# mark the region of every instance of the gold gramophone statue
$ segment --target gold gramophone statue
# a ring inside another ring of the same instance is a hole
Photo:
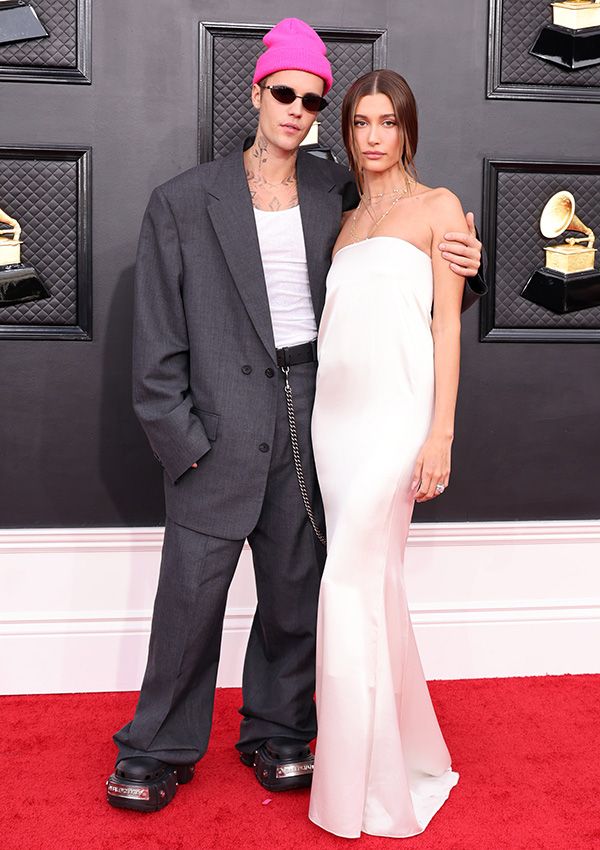
[[[49,294],[34,268],[30,265],[21,263],[21,255],[20,250],[22,242],[20,238],[21,230],[19,223],[0,209],[0,307],[10,306],[48,298]]]
[[[593,231],[575,215],[575,199],[572,193],[565,190],[554,194],[545,205],[540,218],[540,231],[548,238],[555,238],[566,232],[573,232],[585,235],[567,237],[562,243],[544,247],[546,260],[544,267],[535,271],[521,292],[523,297],[556,313],[562,314],[600,305],[600,274],[595,268],[596,250],[593,246],[595,239]]]
[[[336,157],[330,149],[322,145],[319,140],[319,129],[321,122],[315,119],[307,135],[301,144],[301,147],[308,152],[319,158],[332,160],[337,162]]]
[[[332,160],[336,162],[338,161],[333,152],[328,148],[322,145],[319,140],[319,129],[321,122],[315,120],[311,126],[307,135],[301,143],[303,150],[319,158]],[[254,133],[244,139],[243,147],[244,151],[248,149],[254,143],[255,137]]]
[[[553,20],[551,24],[544,25],[539,32],[535,43],[529,52],[537,57],[568,70],[577,70],[595,65],[600,63],[600,0],[564,0],[564,2],[551,2]]]

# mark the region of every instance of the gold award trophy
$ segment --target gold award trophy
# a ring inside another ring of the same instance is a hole
[[[551,2],[553,22],[542,27],[533,46],[529,52],[535,56],[570,71],[592,66],[600,63],[600,0],[565,0],[565,2]]]
[[[319,140],[319,129],[321,122],[315,119],[307,135],[301,144],[302,147],[308,152],[320,158],[332,160],[338,162],[332,151],[321,144]]]
[[[546,266],[535,271],[528,281],[521,293],[523,297],[558,314],[562,314],[600,305],[600,274],[595,268],[594,232],[575,215],[575,199],[570,191],[560,191],[552,196],[545,205],[540,218],[540,230],[546,238],[555,238],[566,232],[575,232],[585,235],[576,237],[570,236],[562,243],[545,247]]]
[[[22,263],[20,250],[22,242],[20,238],[21,230],[19,223],[0,209],[0,307],[10,306],[48,298],[49,294],[33,267]]]

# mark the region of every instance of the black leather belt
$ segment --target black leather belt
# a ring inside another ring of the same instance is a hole
[[[317,338],[308,342],[288,347],[276,349],[277,361],[278,366],[284,368],[290,366],[313,362],[317,362]]]

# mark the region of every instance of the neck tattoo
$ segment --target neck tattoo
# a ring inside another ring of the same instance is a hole
[[[264,174],[264,167],[272,161],[269,157],[269,146],[265,137],[259,132],[253,145],[245,154],[246,175],[253,205],[261,210],[276,211],[298,205],[296,173],[296,158],[294,155],[291,172],[281,180],[274,182],[268,180]]]

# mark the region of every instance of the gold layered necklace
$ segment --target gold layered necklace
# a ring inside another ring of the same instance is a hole
[[[356,230],[356,223],[359,211],[362,205],[374,223],[368,230],[364,239],[369,239],[379,225],[386,217],[400,200],[409,192],[410,182],[407,178],[404,187],[397,187],[388,193],[379,193],[368,197],[368,206],[363,194],[351,220],[351,235],[353,242],[362,241],[357,235]],[[371,202],[373,198],[381,198],[387,195],[392,195],[393,198],[389,206],[379,218],[376,218],[371,207]]]

